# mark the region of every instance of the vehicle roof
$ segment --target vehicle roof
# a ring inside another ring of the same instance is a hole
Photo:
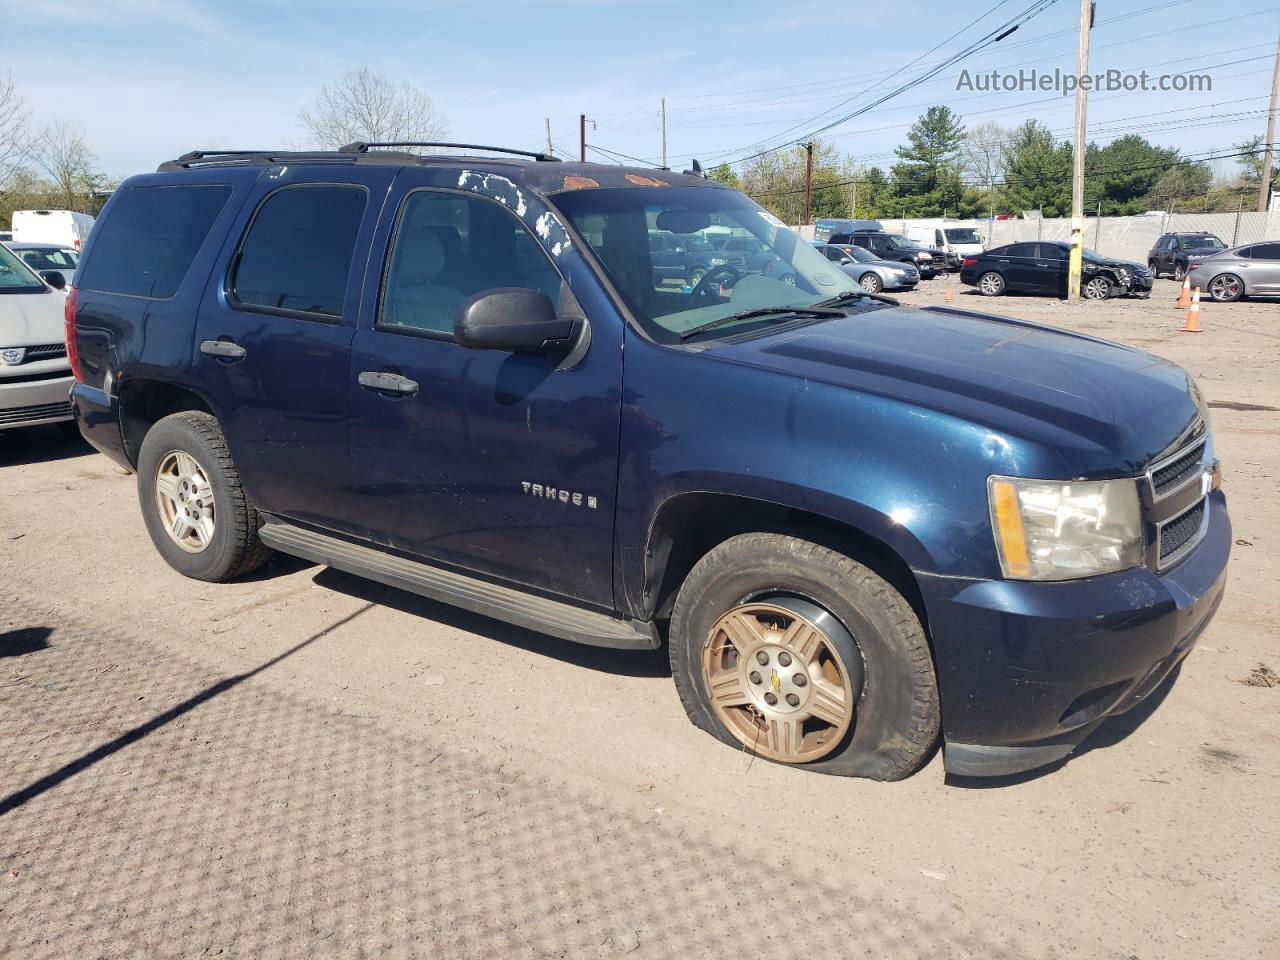
[[[352,144],[335,151],[242,150],[228,151],[193,151],[159,165],[157,172],[166,173],[225,167],[258,167],[283,163],[298,166],[337,166],[365,164],[472,169],[499,174],[521,182],[544,194],[583,189],[610,188],[649,188],[669,186],[724,187],[720,183],[698,176],[657,168],[588,162],[564,162],[548,156],[503,148],[458,144],[438,145],[455,152],[420,154],[363,144]],[[499,150],[498,156],[480,155],[476,150]]]
[[[76,252],[74,247],[64,244],[28,241],[6,241],[9,248],[14,250],[27,249],[49,249],[64,250]]]

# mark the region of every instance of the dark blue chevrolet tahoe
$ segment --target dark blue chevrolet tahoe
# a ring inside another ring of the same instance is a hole
[[[826,773],[893,779],[911,774],[941,740],[949,773],[1002,776],[1062,760],[1102,720],[1140,702],[1180,664],[1221,601],[1231,535],[1205,404],[1183,369],[1145,353],[1053,328],[952,309],[909,309],[870,294],[746,196],[699,177],[457,145],[355,144],[338,151],[191,153],[122,184],[97,221],[66,306],[79,428],[100,451],[137,472],[141,512],[158,552],[179,572],[209,582],[242,576],[279,550],[576,642],[650,650],[668,644],[673,679],[693,723],[729,745]],[[792,283],[730,263],[711,268],[691,289],[661,284],[651,262],[651,234],[757,239],[792,269]]]

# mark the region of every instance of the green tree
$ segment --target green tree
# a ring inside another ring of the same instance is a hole
[[[1071,201],[1072,150],[1069,142],[1058,143],[1047,126],[1033,119],[1026,121],[1014,129],[1004,147],[1004,178],[999,195],[999,204],[1006,212],[1015,214],[1033,210],[1042,210],[1045,217],[1070,216]]]
[[[1164,173],[1173,168],[1177,161],[1177,151],[1155,146],[1139,135],[1129,135],[1118,139],[1100,148],[1091,143],[1086,150],[1086,191],[1093,205],[1101,201],[1104,215],[1118,216],[1137,214],[1147,210],[1147,196]]]
[[[722,163],[711,168],[707,172],[707,177],[718,182],[735,189],[739,189],[740,183],[739,178],[728,163]]]
[[[801,145],[786,149],[773,151],[753,160],[740,174],[740,188],[787,224],[799,224],[804,218],[804,195],[806,151]],[[857,170],[850,160],[839,153],[831,143],[819,140],[814,142],[812,185],[812,218],[848,214],[852,187],[847,182],[855,178]]]
[[[931,106],[913,125],[907,133],[907,143],[894,149],[900,160],[891,167],[897,206],[909,216],[937,216],[958,211],[964,195],[964,188],[960,177],[962,148],[965,140],[965,130],[959,116],[945,106]]]
[[[1145,209],[1172,209],[1187,212],[1193,210],[1202,212],[1206,210],[1213,187],[1212,171],[1206,163],[1181,163],[1167,169],[1154,184],[1144,200]]]

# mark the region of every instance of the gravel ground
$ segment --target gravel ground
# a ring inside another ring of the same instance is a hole
[[[1176,679],[1134,712],[1103,726],[1068,763],[1046,774],[981,786],[947,784],[939,756],[915,777],[895,785],[826,778],[755,761],[718,744],[686,723],[662,655],[582,649],[284,557],[237,584],[209,585],[181,579],[154,553],[139,519],[133,479],[51,429],[0,436],[0,955],[30,958],[205,956],[248,957],[650,957],[779,956],[1237,958],[1279,956],[1280,803],[1280,511],[1276,499],[1280,444],[1280,304],[1205,305],[1201,335],[1182,334],[1174,283],[1160,280],[1152,300],[1095,304],[1008,297],[989,302],[955,287],[956,305],[1047,322],[1136,345],[1182,363],[1200,379],[1212,408],[1237,540],[1225,604]],[[941,304],[947,281],[933,280],[902,300]]]

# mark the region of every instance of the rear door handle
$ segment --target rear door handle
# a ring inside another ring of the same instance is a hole
[[[363,371],[358,376],[358,382],[362,387],[376,392],[412,395],[418,393],[419,385],[416,381],[397,374],[380,371]]]
[[[200,343],[200,352],[206,355],[229,360],[241,360],[247,355],[246,349],[230,340],[205,340]]]

